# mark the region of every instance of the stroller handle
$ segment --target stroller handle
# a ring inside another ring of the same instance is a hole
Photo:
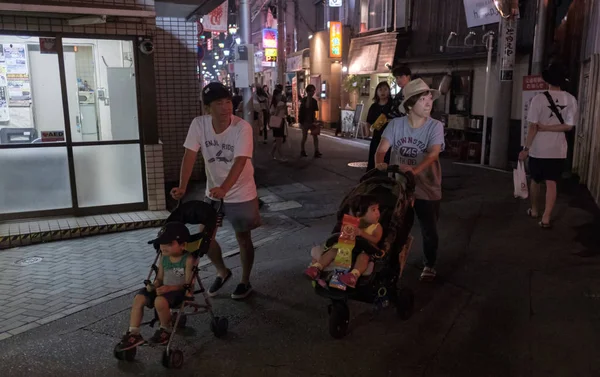
[[[385,171],[385,172],[378,169],[374,168],[369,171],[361,178],[360,183],[374,177],[383,174],[381,173],[389,174],[393,173],[403,175],[407,180],[410,186],[414,187],[415,178],[413,172],[402,172],[399,165],[389,165]]]

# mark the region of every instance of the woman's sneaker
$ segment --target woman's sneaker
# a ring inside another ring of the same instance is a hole
[[[119,348],[121,351],[125,351],[136,347],[140,345],[145,343],[145,340],[143,338],[139,333],[135,334],[128,331],[123,337],[121,343],[119,344]]]
[[[436,272],[434,268],[428,267],[424,267],[424,268],[420,277],[420,280],[423,281],[430,281],[434,280],[436,276]]]
[[[171,333],[162,328],[160,328],[160,329],[156,331],[154,335],[150,338],[149,342],[153,344],[160,345],[164,345],[168,344],[171,334]]]
[[[304,274],[310,278],[312,280],[316,280],[319,276],[321,271],[316,267],[314,266],[309,266],[304,272]]]

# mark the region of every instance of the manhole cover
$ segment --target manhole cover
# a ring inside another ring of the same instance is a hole
[[[368,164],[368,162],[350,162],[352,163],[348,163],[349,168],[350,167],[359,168],[367,168]]]
[[[33,264],[35,264],[41,262],[43,258],[41,257],[29,257],[31,258],[26,258],[18,260],[15,263],[15,265],[22,266],[27,266]]]

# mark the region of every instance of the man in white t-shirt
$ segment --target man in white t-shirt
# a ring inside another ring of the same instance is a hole
[[[540,213],[540,186],[541,182],[546,182],[546,194],[545,209],[539,225],[543,228],[547,229],[551,228],[551,217],[557,195],[557,183],[561,178],[566,162],[568,148],[565,133],[571,130],[575,125],[577,117],[577,100],[570,94],[560,89],[566,82],[566,70],[559,64],[553,63],[542,74],[543,78],[549,85],[549,91],[539,94],[532,99],[528,114],[529,129],[525,145],[519,156],[520,161],[529,157],[529,169],[532,180],[530,189],[531,207],[528,211],[528,215],[534,218],[538,218]]]
[[[179,201],[185,194],[198,152],[199,150],[203,156],[207,178],[206,201],[214,204],[223,198],[224,202],[223,213],[232,224],[239,244],[242,264],[242,280],[231,296],[235,299],[242,299],[248,296],[252,291],[249,279],[254,259],[254,248],[250,232],[260,226],[261,222],[253,167],[251,159],[253,154],[253,133],[251,125],[233,114],[232,95],[224,85],[215,82],[208,85],[203,89],[203,102],[209,109],[210,115],[199,116],[193,120],[184,144],[185,152],[181,169],[180,186],[170,191],[173,198]],[[217,270],[217,277],[207,293],[213,297],[231,277],[232,273],[224,264],[221,248],[215,239],[210,247],[208,255]]]

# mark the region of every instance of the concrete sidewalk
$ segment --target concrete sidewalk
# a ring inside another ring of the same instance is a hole
[[[165,371],[160,364],[161,350],[145,349],[139,352],[138,363],[118,363],[112,356],[112,349],[126,327],[131,297],[126,296],[1,341],[0,374],[13,377],[51,375],[78,376],[83,369],[90,376],[168,375],[193,376],[197,375],[266,377],[347,376],[359,375],[381,377],[411,376],[562,377],[600,375],[600,361],[596,356],[600,341],[597,335],[600,324],[600,259],[575,257],[571,252],[582,251],[592,256],[600,247],[600,217],[597,207],[579,187],[565,187],[557,205],[553,230],[544,230],[524,214],[529,204],[512,198],[512,175],[444,162],[444,195],[439,226],[441,238],[437,281],[431,284],[420,283],[421,249],[418,222],[413,230],[416,240],[403,283],[415,290],[416,310],[412,319],[400,323],[390,310],[372,319],[370,306],[352,302],[350,333],[344,340],[336,341],[329,337],[327,327],[327,301],[316,296],[301,272],[308,262],[308,249],[328,236],[333,224],[334,198],[349,188],[345,164],[365,151],[336,146],[341,151],[323,150],[328,159],[315,160],[302,171],[305,161],[292,161],[287,166],[259,159],[256,165],[272,168],[263,178],[287,184],[288,175],[302,176],[301,184],[315,191],[293,190],[277,194],[287,201],[294,200],[302,204],[303,208],[286,212],[290,217],[299,219],[307,226],[278,241],[265,244],[257,253],[252,283],[256,293],[244,302],[231,302],[224,294],[214,300],[216,313],[230,318],[230,333],[225,339],[215,340],[208,329],[206,316],[190,318],[183,338],[179,338],[178,347],[184,351],[186,360],[181,371]],[[235,258],[226,262],[233,267],[240,266]],[[240,274],[239,267],[233,269],[236,276]]]

